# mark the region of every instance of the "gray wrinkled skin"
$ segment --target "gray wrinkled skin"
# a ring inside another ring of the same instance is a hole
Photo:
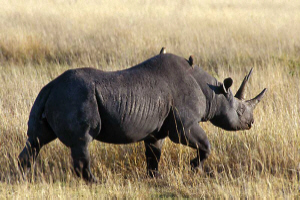
[[[210,121],[215,125],[227,130],[239,130],[250,129],[253,122],[253,109],[263,96],[265,90],[257,97],[249,101],[244,101],[239,93],[238,98],[234,97],[230,89],[232,78],[225,79],[222,84],[198,66],[191,67],[189,62],[183,58],[170,54],[159,54],[134,67],[125,70],[113,72],[106,72],[90,68],[68,70],[45,86],[39,94],[33,105],[28,122],[28,139],[25,147],[19,156],[19,167],[26,172],[34,162],[42,146],[57,138],[71,149],[75,174],[91,182],[96,181],[90,170],[88,146],[93,139],[114,144],[126,144],[140,141],[144,141],[146,149],[147,169],[149,176],[158,176],[158,165],[164,138],[169,137],[173,142],[187,145],[197,150],[197,157],[191,161],[192,168],[201,168],[204,161],[210,153],[210,144],[204,131],[199,125],[199,121]]]

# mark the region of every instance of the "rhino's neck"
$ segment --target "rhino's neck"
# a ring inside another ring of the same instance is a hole
[[[201,89],[206,99],[206,109],[204,114],[202,117],[201,121],[208,121],[212,119],[216,114],[219,106],[218,95],[218,91],[221,83],[218,82],[216,78],[215,78],[205,71],[200,67],[198,67],[198,66],[194,68],[192,76],[194,77]]]
[[[206,114],[203,121],[208,121],[212,119],[217,115],[218,115],[218,110],[221,108],[219,108],[221,105],[220,100],[218,97],[218,91],[217,91],[220,86],[221,82],[220,84],[216,79],[212,77],[213,78],[212,81],[214,83],[208,84],[208,88],[209,88],[206,92],[206,112],[205,112]]]

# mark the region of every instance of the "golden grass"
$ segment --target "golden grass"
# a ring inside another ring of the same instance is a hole
[[[296,1],[200,1],[174,1],[170,2],[152,1],[70,1],[33,1],[23,2],[14,0],[1,2],[0,17],[0,183],[0,198],[43,198],[54,199],[116,197],[139,198],[178,197],[235,198],[300,198],[300,88],[299,84],[300,68],[300,3]],[[265,87],[269,89],[265,98],[258,106],[255,112],[255,126],[249,131],[227,132],[217,128],[208,123],[201,123],[211,141],[212,153],[205,165],[206,174],[196,174],[189,169],[189,160],[195,156],[193,149],[166,141],[160,165],[162,179],[150,179],[146,177],[146,168],[143,143],[128,145],[113,145],[95,142],[90,145],[92,170],[101,183],[97,185],[88,185],[74,176],[71,170],[71,159],[69,149],[56,140],[42,149],[35,168],[28,176],[26,181],[21,181],[17,166],[17,156],[25,145],[28,115],[33,102],[42,86],[67,69],[86,66],[92,66],[106,70],[113,70],[126,68],[136,64],[158,53],[162,46],[167,47],[167,51],[186,57],[193,53],[196,62],[220,80],[230,76],[234,79],[233,92],[237,89],[247,71],[252,67],[256,67],[248,88],[248,98],[255,96]]]

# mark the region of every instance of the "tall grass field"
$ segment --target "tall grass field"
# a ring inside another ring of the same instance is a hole
[[[12,198],[17,199],[40,199],[141,198],[166,198],[181,197],[186,198],[249,199],[300,199],[300,1],[268,0],[221,0],[215,1],[177,0],[171,1],[147,0],[135,1],[121,0],[58,0],[40,1],[0,0],[0,199]],[[247,87],[247,99],[254,98],[264,87],[268,88],[266,95],[254,112],[255,124],[250,131],[228,132],[215,127],[208,122],[200,124],[206,132],[212,147],[212,153],[204,165],[204,173],[195,172],[190,169],[189,161],[197,155],[192,148],[173,143],[167,138],[163,147],[161,160],[159,164],[161,178],[151,179],[146,174],[145,148],[143,142],[127,145],[115,145],[94,141],[89,146],[91,157],[91,170],[99,180],[99,184],[88,184],[75,176],[72,170],[72,161],[69,149],[57,140],[42,148],[34,168],[23,180],[18,168],[18,155],[25,145],[28,118],[30,110],[37,95],[43,86],[69,68],[92,67],[107,71],[126,69],[158,54],[163,45],[171,53],[187,58],[194,54],[194,63],[200,66],[219,80],[230,77],[234,80],[233,93],[237,90],[248,71],[254,66],[254,71]]]

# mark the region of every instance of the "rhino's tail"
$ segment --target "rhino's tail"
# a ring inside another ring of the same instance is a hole
[[[47,120],[41,118],[45,109],[45,105],[49,96],[51,92],[51,84],[48,84],[41,90],[36,99],[32,107],[29,118],[27,134],[28,138],[25,146],[18,158],[18,163],[23,176],[27,173],[35,160],[42,146],[48,143],[56,138],[55,134],[48,124]]]
[[[45,105],[51,92],[52,86],[51,81],[50,83],[43,87],[41,91],[39,93],[31,109],[28,124],[28,130],[27,134],[29,137],[31,132],[32,134],[38,126],[39,123],[43,121],[43,122],[47,121],[45,119],[45,112],[44,114],[45,109]]]

